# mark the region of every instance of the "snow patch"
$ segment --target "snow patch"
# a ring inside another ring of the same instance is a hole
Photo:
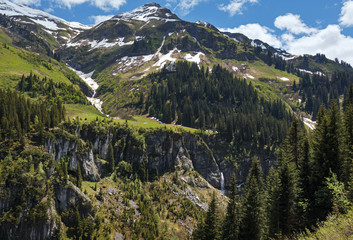
[[[303,69],[297,69],[301,72],[307,73],[312,75],[313,73],[313,72]]]
[[[239,68],[235,66],[232,66],[232,70],[235,72],[238,72],[239,70]]]
[[[59,30],[57,23],[62,23],[74,29],[89,29],[92,27],[76,22],[69,22],[65,20],[50,14],[41,10],[32,8],[23,4],[18,4],[8,1],[0,1],[0,13],[9,16],[25,16],[31,18],[31,20],[49,29],[54,30]]]
[[[147,22],[151,20],[157,20],[166,22],[170,22],[181,21],[177,18],[173,18],[172,14],[168,13],[166,13],[164,17],[163,14],[162,9],[161,7],[154,4],[147,4],[133,10],[129,12],[120,13],[113,18],[117,20],[123,19],[124,20],[136,20],[140,21]]]
[[[251,43],[252,46],[257,47],[261,47],[262,50],[267,50],[267,48],[263,43],[259,44],[256,43],[254,39]]]
[[[175,62],[177,59],[173,57],[172,58],[172,54],[176,51],[179,52],[181,51],[175,48],[168,53],[164,55],[160,56],[159,60],[152,66],[155,67],[160,67],[158,68],[162,69],[168,61],[171,62]]]
[[[201,56],[204,56],[205,54],[201,52],[197,52],[196,55],[193,56],[190,54],[189,53],[184,56],[184,59],[190,62],[193,62],[199,65],[201,61]]]
[[[244,77],[245,78],[255,79],[255,77],[253,77],[253,76],[249,74],[245,74]]]
[[[72,70],[88,85],[92,88],[93,92],[92,96],[87,98],[91,103],[91,104],[97,108],[97,110],[103,114],[103,108],[102,110],[103,101],[98,98],[95,98],[96,92],[99,86],[97,82],[96,83],[94,79],[92,79],[93,71],[89,73],[84,73],[80,71],[74,69],[68,66],[71,70]]]
[[[303,118],[303,120],[304,124],[308,126],[311,130],[314,130],[316,126],[316,122],[311,120],[312,119],[307,118]]]
[[[114,41],[111,41],[107,39],[104,39],[98,42],[97,40],[90,41],[86,39],[87,40],[81,40],[77,42],[69,42],[65,45],[68,47],[86,46],[89,45],[91,46],[91,51],[92,49],[101,48],[107,48],[116,46],[123,47],[121,46],[132,45],[134,42],[135,41],[125,42],[124,41],[125,38],[119,38]]]
[[[279,78],[283,81],[289,81],[291,79],[289,79],[285,77],[283,77]]]

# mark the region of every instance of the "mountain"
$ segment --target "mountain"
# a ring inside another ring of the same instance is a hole
[[[13,43],[18,46],[33,50],[33,51],[46,53],[48,54],[52,54],[53,50],[69,40],[84,30],[90,28],[90,26],[86,26],[77,22],[69,22],[63,19],[59,18],[41,10],[35,9],[22,4],[18,4],[5,0],[0,0],[0,30],[11,37]]]
[[[287,235],[306,229],[327,216],[330,211],[344,211],[347,207],[345,186],[352,186],[347,181],[350,173],[339,168],[352,169],[349,134],[338,135],[350,129],[353,73],[350,64],[328,59],[323,54],[296,56],[256,39],[250,39],[243,34],[222,32],[210,23],[199,21],[195,23],[184,21],[169,10],[155,3],[146,4],[129,12],[121,13],[95,26],[86,26],[66,21],[39,10],[11,2],[0,0],[0,235],[0,239],[101,239],[175,239],[202,238],[203,230],[215,230],[216,226],[206,229],[205,224],[225,219],[219,232],[228,237],[227,227],[248,236],[253,228],[271,237]],[[337,103],[346,108],[345,125],[338,122],[341,118]],[[315,130],[317,116],[324,120],[317,123],[319,131]],[[319,110],[321,103],[330,108]],[[335,162],[328,160],[328,156],[333,156]],[[336,180],[332,172],[340,174]],[[253,227],[254,222],[264,224]],[[266,185],[262,180],[267,176]]]

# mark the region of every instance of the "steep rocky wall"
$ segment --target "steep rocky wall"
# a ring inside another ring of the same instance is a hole
[[[88,180],[93,181],[97,181],[104,172],[101,162],[98,158],[107,160],[108,150],[110,144],[112,144],[116,163],[123,161],[129,162],[135,166],[147,168],[150,173],[160,174],[177,169],[194,169],[200,173],[209,183],[218,188],[220,187],[220,181],[221,171],[212,151],[200,137],[189,133],[176,133],[165,130],[157,130],[146,132],[136,132],[133,130],[121,127],[109,128],[98,130],[89,125],[67,128],[68,131],[53,131],[53,137],[47,139],[44,145],[48,152],[52,154],[55,160],[58,161],[64,156],[68,156],[69,160],[69,171],[76,171],[77,166],[81,166],[83,177]]]
[[[56,136],[45,141],[45,147],[54,157],[58,161],[64,156],[69,156],[69,171],[76,171],[77,165],[81,166],[82,172],[84,179],[92,181],[98,181],[106,172],[100,159],[107,160],[110,143],[113,147],[116,164],[121,161],[125,161],[130,163],[137,168],[145,168],[151,174],[157,174],[161,175],[166,172],[176,169],[195,169],[213,186],[220,189],[221,181],[221,172],[223,173],[226,187],[230,182],[233,172],[235,172],[235,165],[231,161],[227,160],[228,154],[229,143],[224,141],[220,136],[205,137],[204,139],[197,135],[189,133],[177,133],[167,130],[145,130],[137,131],[124,126],[120,126],[98,127],[93,124],[84,124],[79,126],[71,125],[67,127],[67,131],[54,131],[53,135]],[[272,152],[258,151],[242,156],[236,159],[238,165],[237,174],[237,178],[240,183],[245,182],[246,176],[251,164],[252,156],[259,157],[262,164],[265,175],[275,158]]]

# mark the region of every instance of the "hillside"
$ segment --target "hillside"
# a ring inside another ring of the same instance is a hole
[[[0,0],[0,239],[260,239],[276,239],[317,236],[339,222],[331,218],[317,233],[297,234],[313,228],[333,212],[338,215],[337,219],[346,219],[352,200],[352,141],[353,68],[346,62],[328,59],[324,54],[296,56],[257,39],[251,39],[240,33],[222,32],[210,23],[199,21],[194,23],[185,21],[168,9],[156,3],[149,3],[127,12],[119,13],[93,27],[67,21],[37,9],[4,0]]]

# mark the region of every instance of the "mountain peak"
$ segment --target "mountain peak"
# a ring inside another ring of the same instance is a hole
[[[209,28],[218,32],[219,31],[216,27],[209,23],[205,21],[196,21],[195,23],[202,26]]]
[[[19,4],[5,0],[0,0],[0,13],[9,16],[9,17],[24,16],[30,19],[34,22],[45,27],[46,29],[55,30],[61,29],[57,24],[64,24],[74,29],[88,29],[91,27],[75,22],[69,22],[63,19],[59,18],[39,9],[36,9],[23,4]]]
[[[150,3],[143,5],[129,12],[124,12],[117,15],[113,18],[120,20],[120,19],[127,20],[135,20],[147,22],[151,20],[158,20],[167,22],[170,21],[180,21],[180,19],[168,9],[163,7],[157,3]]]

